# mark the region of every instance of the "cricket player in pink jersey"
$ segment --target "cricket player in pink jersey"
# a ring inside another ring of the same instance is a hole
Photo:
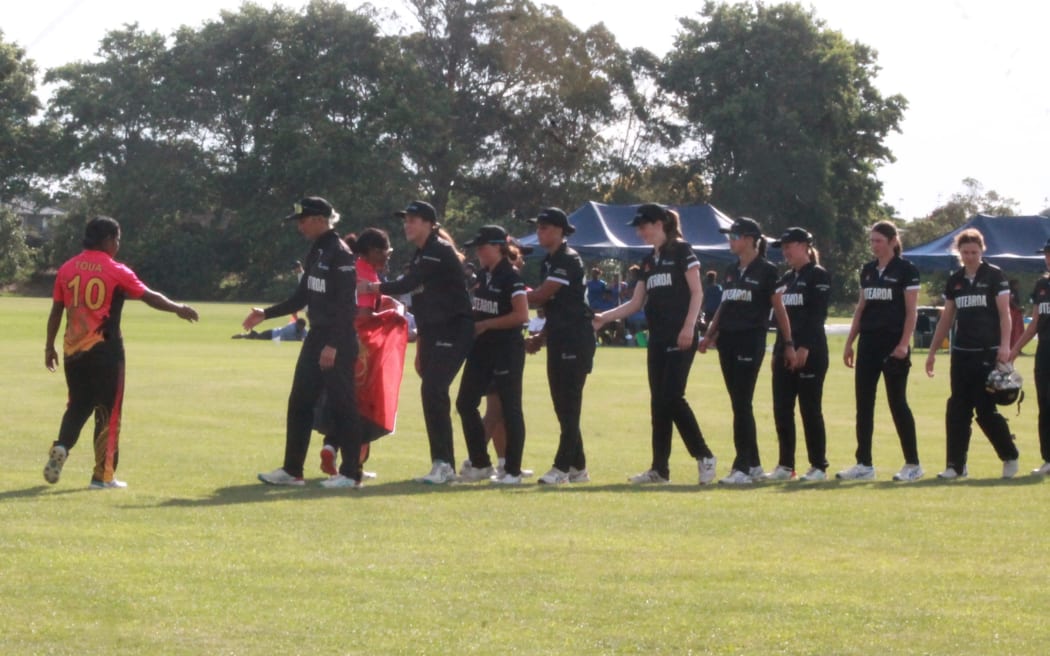
[[[53,303],[47,324],[45,364],[50,371],[56,371],[58,360],[55,342],[63,313],[67,316],[63,347],[64,367],[68,390],[68,404],[61,423],[58,438],[51,447],[43,475],[49,484],[57,483],[70,449],[74,447],[88,418],[93,414],[95,419],[94,445],[95,465],[90,484],[94,489],[123,488],[127,485],[113,476],[118,462],[119,434],[123,394],[125,357],[120,326],[121,314],[125,298],[140,299],[155,309],[175,313],[178,317],[192,322],[198,320],[198,313],[192,307],[174,302],[163,295],[146,287],[131,269],[113,259],[120,247],[120,224],[112,218],[99,216],[88,222],[83,242],[84,251],[64,263],[58,272],[53,293]]]

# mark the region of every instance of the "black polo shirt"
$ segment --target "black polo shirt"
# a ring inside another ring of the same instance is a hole
[[[675,342],[687,316],[691,296],[686,276],[688,269],[697,268],[701,265],[690,244],[680,239],[665,244],[662,250],[655,250],[644,258],[640,264],[642,280],[645,284],[646,293],[645,314],[649,328],[651,341]]]
[[[559,333],[570,331],[576,333],[592,331],[590,323],[594,313],[585,301],[585,275],[583,263],[578,253],[563,242],[556,251],[547,255],[542,262],[541,273],[543,282],[549,279],[560,283],[560,287],[544,304],[548,337],[557,337]]]
[[[827,349],[827,343],[824,325],[827,317],[830,292],[830,275],[824,268],[811,262],[797,271],[791,270],[784,275],[778,283],[778,289],[782,294],[782,300],[788,316],[795,348],[806,348],[810,350]],[[781,348],[783,337],[778,330],[776,349]]]
[[[408,272],[398,280],[381,283],[379,287],[380,292],[387,295],[399,295],[408,293],[412,294],[412,311],[418,326],[440,326],[458,318],[468,318],[472,316],[471,304],[466,285],[466,274],[462,263],[454,247],[434,230],[422,247],[417,249],[410,263]]]
[[[860,324],[860,332],[865,333],[883,332],[894,335],[901,335],[905,320],[905,291],[918,290],[920,285],[920,278],[918,270],[911,262],[896,255],[881,272],[877,267],[877,260],[865,264],[861,271],[860,278],[861,291],[865,300],[865,305]]]
[[[778,276],[776,267],[763,257],[758,257],[742,272],[738,263],[729,266],[725,271],[723,277],[723,291],[718,328],[719,332],[738,332],[767,329],[771,307],[771,298],[776,289]]]
[[[482,269],[478,274],[478,281],[472,301],[475,322],[491,319],[510,314],[513,309],[513,297],[526,294],[525,284],[519,274],[507,259],[503,259],[490,271]],[[475,346],[491,344],[504,345],[512,341],[523,339],[521,326],[505,329],[487,330],[476,338]]]
[[[1032,296],[1035,312],[1038,317],[1038,329],[1037,333],[1040,345],[1046,344],[1050,347],[1050,273],[1046,274],[1036,282]]]
[[[994,350],[1000,346],[1000,336],[999,315],[996,300],[999,295],[1009,294],[1009,283],[1000,268],[983,261],[979,266],[972,281],[967,278],[963,266],[949,277],[944,290],[944,297],[956,304],[955,333],[952,345],[952,350],[969,351]]]

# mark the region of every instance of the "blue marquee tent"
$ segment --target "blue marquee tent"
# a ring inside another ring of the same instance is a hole
[[[1050,217],[1038,216],[1012,216],[996,217],[978,214],[957,229],[922,245],[904,251],[903,256],[914,263],[920,270],[929,272],[954,270],[960,266],[952,249],[956,235],[963,230],[970,228],[978,229],[984,237],[986,249],[984,259],[1008,271],[1019,271],[1040,272],[1045,270],[1045,260],[1043,255],[1037,253],[1050,237]]]
[[[569,215],[569,222],[576,228],[576,232],[568,238],[568,243],[583,256],[593,258],[640,259],[652,249],[639,239],[634,228],[628,225],[634,216],[638,205],[612,205],[588,202]],[[729,228],[733,220],[709,204],[702,205],[669,206],[679,213],[684,238],[692,245],[703,266],[723,266],[736,260],[731,253],[726,236],[719,232],[719,228]],[[519,239],[522,244],[536,247],[536,238],[533,234]]]

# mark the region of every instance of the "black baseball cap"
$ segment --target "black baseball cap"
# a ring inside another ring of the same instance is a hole
[[[628,223],[629,226],[636,227],[643,223],[651,223],[664,222],[667,218],[667,213],[665,208],[657,204],[643,204],[638,207],[635,215],[632,220]]]
[[[394,216],[403,218],[407,215],[414,215],[418,216],[424,220],[433,223],[437,223],[436,210],[432,205],[424,201],[418,200],[414,200],[406,206],[403,210],[395,212]]]
[[[1050,239],[1047,239],[1047,240],[1042,249],[1034,252],[1037,254],[1044,254],[1049,251],[1050,251]]]
[[[719,233],[726,234],[734,233],[743,236],[762,237],[762,233],[761,228],[755,220],[747,217],[741,217],[733,221],[735,222],[728,228],[723,228],[719,229]]]
[[[464,246],[476,246],[486,244],[508,244],[514,242],[509,236],[505,229],[497,225],[486,225],[479,228],[475,237],[463,243]]]
[[[569,224],[567,216],[564,211],[555,207],[541,209],[536,217],[528,219],[528,222],[536,224],[542,223],[561,228],[566,236],[573,234],[575,231],[575,227]]]
[[[329,219],[333,213],[333,207],[328,201],[323,198],[315,196],[309,196],[303,198],[293,205],[294,212],[284,218],[285,221],[297,220],[309,216],[321,216]]]
[[[812,244],[813,240],[813,235],[803,228],[797,227],[790,227],[781,235],[779,239],[771,242],[771,247],[779,247],[784,243],[798,242],[803,243]]]

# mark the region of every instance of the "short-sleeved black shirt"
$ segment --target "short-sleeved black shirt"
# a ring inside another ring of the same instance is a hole
[[[865,299],[865,305],[860,324],[860,332],[865,333],[883,332],[894,335],[901,335],[905,321],[905,291],[919,289],[920,279],[918,269],[908,260],[895,256],[881,273],[877,267],[877,260],[865,264],[860,273],[860,287]]]
[[[955,321],[955,333],[952,345],[952,350],[974,351],[998,349],[1000,342],[999,312],[995,301],[1000,294],[1009,294],[1009,283],[1000,268],[983,261],[979,266],[972,281],[966,278],[963,266],[949,277],[944,290],[945,298],[954,302],[956,308]]]
[[[1045,275],[1036,282],[1032,296],[1035,312],[1038,316],[1038,330],[1037,332],[1040,348],[1045,344],[1050,348],[1050,274],[1043,274]]]
[[[640,265],[642,279],[645,283],[646,293],[645,314],[650,333],[649,341],[674,342],[682,328],[688,312],[691,295],[685,274],[689,269],[701,266],[690,244],[679,239],[666,243],[662,251],[655,250],[644,258]]]
[[[725,271],[723,277],[723,291],[718,330],[722,332],[738,332],[767,329],[771,307],[771,297],[775,293],[778,276],[776,267],[763,257],[758,257],[742,272],[737,264],[730,265]]]
[[[542,281],[549,279],[558,282],[560,286],[555,294],[548,299],[544,306],[548,339],[553,338],[557,339],[561,334],[568,333],[573,335],[592,332],[590,323],[594,313],[585,301],[585,274],[582,260],[577,252],[564,243],[554,252],[549,254],[544,258],[541,269]]]
[[[460,317],[468,318],[472,316],[471,304],[466,285],[466,277],[462,262],[451,243],[441,238],[435,229],[424,244],[415,252],[409,266],[409,270],[401,279],[382,283],[379,288],[381,293],[389,295],[412,294],[412,311],[419,327],[441,325]]]
[[[474,291],[473,302],[473,315],[476,322],[510,314],[514,296],[526,294],[525,285],[521,277],[508,260],[503,259],[490,271],[482,269],[478,275],[478,283]],[[511,341],[523,339],[521,326],[506,329],[488,330],[476,338],[475,347],[484,344],[504,345]]]
[[[778,290],[782,290],[782,299],[788,316],[795,348],[806,348],[812,351],[828,349],[824,325],[827,317],[830,291],[830,275],[823,267],[811,262],[797,271],[791,270],[784,275],[778,283]],[[778,331],[775,349],[779,349],[784,336]]]

